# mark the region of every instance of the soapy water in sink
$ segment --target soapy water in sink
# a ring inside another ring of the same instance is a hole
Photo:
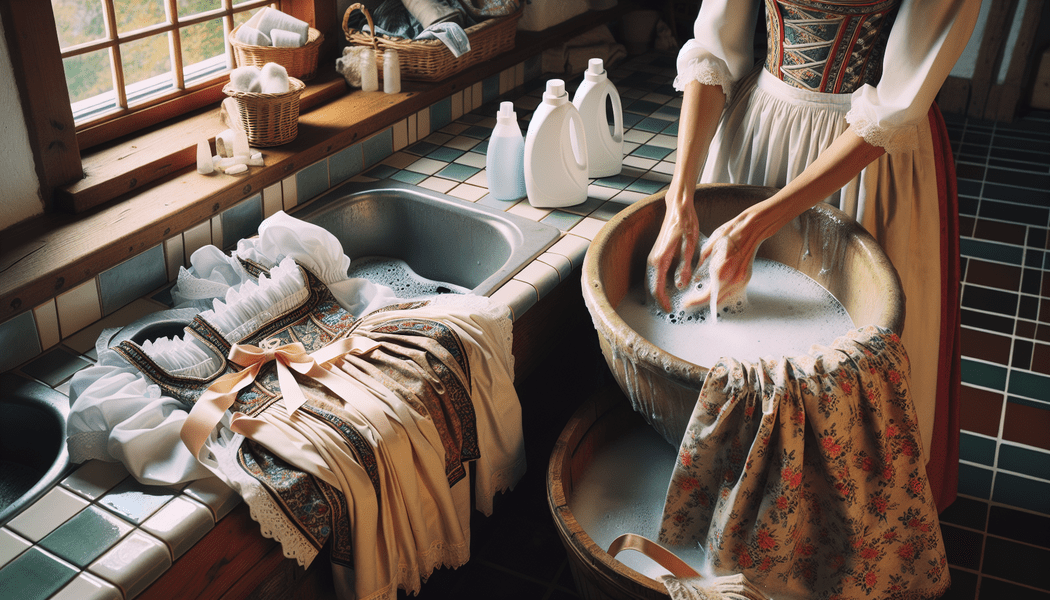
[[[664,312],[649,299],[644,285],[633,286],[616,309],[621,318],[636,332],[654,344],[680,358],[701,366],[713,366],[722,356],[753,362],[762,357],[796,356],[808,352],[813,344],[828,344],[854,327],[852,319],[838,300],[820,284],[797,270],[772,260],[756,258],[752,278],[747,287],[747,303],[740,310],[722,311],[712,323],[709,308],[679,309],[669,313]]]
[[[450,293],[463,294],[469,294],[471,290],[451,283],[435,281],[424,277],[414,272],[410,266],[403,260],[377,256],[368,256],[352,259],[348,273],[350,277],[366,278],[374,283],[387,286],[393,289],[398,298],[416,298]]]

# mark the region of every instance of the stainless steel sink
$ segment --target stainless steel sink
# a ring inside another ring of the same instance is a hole
[[[62,394],[42,384],[11,373],[5,373],[0,376],[0,526],[6,523],[51,488],[68,471],[69,459],[65,441],[65,423],[69,408],[68,399]]]
[[[450,283],[470,290],[479,295],[489,295],[558,239],[560,233],[556,227],[435,192],[394,181],[383,181],[375,183],[346,183],[292,214],[297,218],[319,225],[337,237],[349,258],[378,257],[404,260],[418,275],[436,281]]]

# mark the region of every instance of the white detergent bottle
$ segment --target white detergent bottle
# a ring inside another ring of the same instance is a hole
[[[524,139],[517,121],[513,102],[501,102],[497,117],[497,122],[490,137],[486,153],[486,174],[489,190],[493,198],[503,201],[517,200],[527,196],[524,172]]]
[[[528,199],[532,206],[544,208],[563,207],[576,205],[587,201],[588,169],[588,157],[585,134],[580,113],[569,100],[562,79],[550,79],[547,83],[542,102],[535,110],[526,133],[524,151],[524,163],[525,181]]]
[[[591,58],[589,62],[588,69],[574,96],[573,104],[581,114],[587,139],[589,177],[593,178],[614,176],[621,172],[623,157],[623,127],[622,104],[615,85],[609,80],[601,58]],[[613,123],[609,123],[607,107],[611,101]]]

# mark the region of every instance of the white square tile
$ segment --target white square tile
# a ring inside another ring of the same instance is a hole
[[[648,195],[640,192],[626,190],[617,194],[613,199],[622,203],[633,203],[648,197]]]
[[[438,177],[429,177],[418,184],[416,184],[420,187],[432,190],[444,194],[457,185],[456,182]]]
[[[130,474],[120,462],[108,462],[97,460],[90,460],[81,465],[75,472],[68,476],[61,482],[63,486],[74,491],[91,500],[96,500],[119,483]]]
[[[427,158],[421,158],[406,167],[406,168],[411,171],[428,175],[432,175],[448,165],[445,162]]]
[[[652,167],[651,171],[671,175],[674,173],[675,163],[671,162],[664,161],[660,161],[658,164]]]
[[[164,252],[167,278],[169,282],[174,281],[177,277],[181,267],[184,266],[185,254],[183,234],[178,234],[164,241]]]
[[[464,183],[457,186],[447,193],[452,196],[455,197],[472,202],[475,202],[483,197],[487,194],[487,189],[465,183]]]
[[[159,538],[167,544],[175,561],[214,527],[215,522],[211,511],[203,505],[183,497],[176,497],[148,519],[142,526],[144,530]]]
[[[625,165],[641,169],[651,169],[658,164],[658,161],[652,159],[644,158],[637,156],[625,156],[623,159],[623,165]]]
[[[73,580],[54,595],[48,600],[124,600],[124,595],[117,587],[86,572],[81,572]]]
[[[486,156],[475,152],[467,152],[456,159],[452,162],[463,164],[477,168],[486,168]]]
[[[676,137],[664,134],[656,134],[647,144],[659,147],[673,149],[677,147],[677,139]]]
[[[263,215],[264,219],[283,209],[283,204],[282,183],[279,182],[266,187],[262,192],[263,204]]]
[[[506,283],[490,296],[492,299],[507,305],[511,310],[512,319],[517,320],[530,308],[537,302],[538,296],[536,289],[528,283],[512,279]]]
[[[422,140],[435,145],[441,146],[455,138],[454,134],[445,133],[441,131],[431,133]]]
[[[487,175],[485,170],[482,170],[477,173],[466,180],[466,183],[487,189],[488,190]]]
[[[637,143],[629,142],[625,140],[623,146],[623,152],[626,157],[628,155],[638,148],[641,144]]]
[[[539,221],[548,215],[551,211],[551,209],[545,208],[538,208],[534,207],[526,200],[522,200],[506,211],[535,221]]]
[[[416,113],[417,127],[417,139],[423,139],[431,133],[431,129],[429,107]]]
[[[1,568],[34,544],[11,531],[5,528],[0,528],[0,566]]]
[[[572,269],[572,265],[567,257],[547,251],[540,255],[536,260],[540,261],[550,266],[558,271],[561,280],[565,280],[571,275]]]
[[[548,252],[565,256],[571,263],[574,269],[582,266],[583,260],[589,245],[589,240],[570,233],[563,236],[553,245],[548,250]]]
[[[96,277],[56,297],[56,305],[61,335],[65,338],[80,330],[101,318],[101,306]]]
[[[183,235],[184,239],[184,264],[189,265],[193,253],[200,248],[212,244],[210,219],[197,225],[185,231]]]
[[[381,161],[381,164],[393,167],[400,170],[406,168],[420,158],[418,156],[404,152],[397,152],[392,154]]]
[[[619,191],[614,188],[592,184],[588,185],[588,198],[599,200],[609,200]]]
[[[393,124],[392,128],[393,148],[395,152],[404,148],[409,144],[408,137],[408,125],[407,120],[402,120]]]
[[[542,299],[560,283],[561,279],[560,275],[555,268],[541,261],[533,261],[515,275],[514,279],[530,284],[537,290],[538,298]]]
[[[642,99],[659,104],[664,104],[670,101],[674,97],[653,92],[645,95]]]
[[[635,129],[632,129],[624,132],[624,141],[637,144],[645,143],[654,137],[653,133]]]
[[[212,511],[213,518],[217,522],[229,513],[241,500],[240,496],[232,489],[216,477],[210,477],[192,482],[182,490],[184,494],[202,503]]]
[[[38,542],[45,536],[78,512],[90,505],[86,500],[61,487],[56,487],[50,491],[13,519],[6,526],[32,542]]]
[[[298,198],[297,183],[297,179],[294,174],[281,181],[283,204],[285,211],[289,211],[296,206]]]
[[[55,300],[51,299],[44,303],[34,309],[34,317],[40,340],[41,349],[46,350],[61,342],[61,335],[59,327],[58,314]]]
[[[163,542],[140,530],[135,530],[88,567],[90,572],[115,585],[123,590],[127,598],[133,598],[142,592],[172,565],[171,555]]]
[[[454,148],[459,150],[468,151],[479,143],[479,140],[470,137],[457,135],[457,136],[443,144],[448,147]]]

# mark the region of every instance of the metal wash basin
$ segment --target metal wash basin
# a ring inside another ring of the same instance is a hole
[[[0,525],[4,524],[50,489],[65,473],[70,465],[65,442],[65,424],[68,411],[68,399],[62,394],[40,383],[9,373],[5,373],[0,376],[0,465]]]
[[[322,196],[295,213],[295,217],[321,226],[336,236],[350,260],[365,257],[381,257],[403,260],[420,276],[436,281],[451,283],[471,290],[477,295],[489,295],[558,239],[559,231],[556,227],[424,189],[392,181],[374,183],[347,183]]]

